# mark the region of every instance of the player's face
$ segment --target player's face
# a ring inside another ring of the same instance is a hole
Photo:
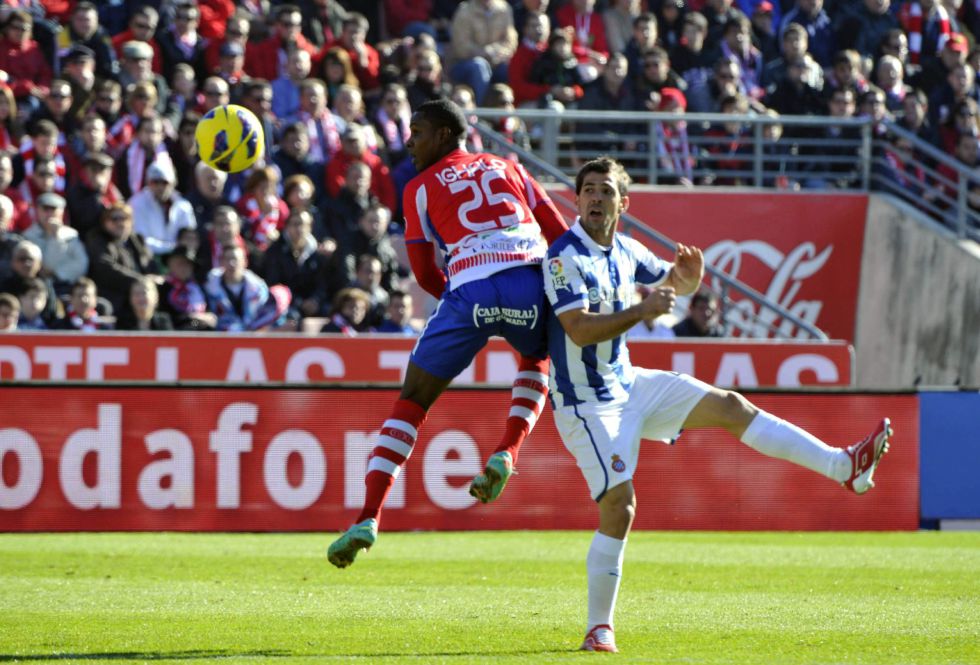
[[[434,127],[431,122],[417,114],[412,117],[410,124],[411,135],[406,145],[416,169],[421,172],[436,162],[448,152],[444,143],[444,137],[446,130]]]
[[[622,196],[619,191],[617,182],[613,175],[592,172],[585,175],[581,188],[576,198],[578,210],[583,227],[593,237],[611,235],[615,229],[620,215],[628,207],[628,197]]]

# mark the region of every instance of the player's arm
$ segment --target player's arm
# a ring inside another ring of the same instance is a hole
[[[519,171],[524,181],[526,192],[532,213],[540,228],[549,246],[559,237],[567,231],[568,227],[564,219],[541,185],[529,175],[523,167],[519,167]]]
[[[443,295],[447,281],[444,271],[440,270],[435,260],[435,248],[430,242],[424,241],[408,242],[406,247],[411,267],[418,283],[423,289],[438,299]]]
[[[559,320],[569,338],[579,347],[589,346],[613,339],[623,334],[639,322],[645,320],[650,320],[671,311],[675,303],[674,289],[669,287],[658,287],[638,303],[618,312],[602,313],[589,312],[585,306],[566,310],[557,314]]]
[[[704,259],[702,251],[696,247],[677,244],[673,266],[669,272],[667,277],[661,285],[672,288],[680,295],[689,295],[698,290],[704,275]]]

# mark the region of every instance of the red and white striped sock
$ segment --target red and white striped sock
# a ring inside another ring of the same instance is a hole
[[[548,376],[549,360],[522,356],[519,364],[518,373],[513,383],[511,407],[502,440],[493,453],[509,452],[516,465],[519,450],[523,442],[533,428],[544,407],[548,391]]]
[[[371,518],[378,519],[382,507],[391,488],[412,451],[420,428],[426,417],[426,411],[416,403],[406,400],[397,400],[391,415],[384,423],[377,439],[377,443],[370,456],[365,477],[366,491],[364,505],[356,523]]]

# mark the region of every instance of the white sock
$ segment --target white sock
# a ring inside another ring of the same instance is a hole
[[[613,615],[621,577],[626,540],[619,540],[602,534],[597,531],[594,536],[586,559],[588,582],[588,631],[595,626],[604,624],[613,627]]]
[[[831,447],[797,426],[761,410],[752,421],[741,437],[741,441],[759,452],[768,456],[787,460],[816,472],[838,482],[843,482],[849,478],[851,469],[851,460],[844,449]]]

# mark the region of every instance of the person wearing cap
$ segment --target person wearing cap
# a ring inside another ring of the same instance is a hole
[[[921,89],[930,96],[947,81],[949,74],[954,68],[966,63],[969,49],[968,41],[964,35],[954,32],[946,41],[937,58],[926,62],[917,76],[912,79],[912,86]]]
[[[34,224],[24,232],[24,237],[35,244],[41,249],[42,257],[41,277],[52,281],[55,291],[60,294],[67,293],[72,283],[87,273],[89,262],[88,255],[76,229],[65,224],[64,219],[66,200],[55,192],[47,192],[40,195],[35,202],[36,215]]]
[[[219,65],[219,51],[224,44],[231,43],[239,44],[247,52],[251,26],[247,13],[239,11],[226,18],[224,29],[223,39],[212,39],[205,52],[205,60],[207,71],[212,72],[216,70]]]
[[[192,206],[175,188],[177,181],[172,164],[168,161],[157,161],[151,163],[147,169],[146,178],[146,186],[128,201],[133,210],[134,230],[144,238],[147,246],[154,255],[159,256],[173,250],[176,245],[177,233],[183,228],[196,228],[197,224]]]
[[[123,46],[128,42],[134,40],[144,42],[150,45],[153,51],[151,68],[154,73],[160,74],[162,70],[162,57],[159,46],[154,38],[159,22],[159,15],[155,8],[148,5],[142,5],[135,9],[130,16],[127,29],[113,36],[111,42],[118,57],[122,57]]]
[[[109,36],[99,23],[98,9],[94,3],[87,0],[83,0],[75,5],[71,12],[68,22],[56,36],[56,43],[59,58],[67,54],[74,45],[79,44],[86,46],[95,54],[95,73],[98,78],[114,78],[118,72],[118,63]]]
[[[88,112],[95,98],[95,60],[94,53],[90,48],[76,43],[62,59],[62,65],[61,78],[68,82],[71,89],[72,101],[69,113],[77,127]]]
[[[752,41],[754,45],[762,54],[763,63],[767,63],[779,56],[780,48],[775,34],[778,23],[774,20],[774,4],[767,0],[763,0],[756,5],[754,12],[751,14],[752,34]]]
[[[108,155],[100,152],[90,152],[85,155],[80,173],[75,183],[70,186],[66,195],[67,207],[72,225],[83,239],[91,229],[98,227],[103,209],[122,199],[122,194],[112,181],[114,160]],[[96,118],[91,118],[87,122],[102,122]]]
[[[53,76],[51,68],[38,43],[32,38],[33,18],[30,13],[23,10],[15,10],[10,13],[3,28],[0,43],[0,70],[6,72],[9,78],[9,84],[18,102],[29,102],[33,99],[41,99],[46,95]]]
[[[657,123],[656,128],[658,138],[657,145],[659,170],[657,183],[692,187],[694,182],[694,170],[697,164],[696,158],[697,150],[692,149],[687,130],[687,124],[683,117],[687,107],[687,99],[680,89],[667,87],[660,90],[660,101],[655,111],[674,114],[679,117],[673,121]]]
[[[243,46],[235,42],[226,42],[219,48],[219,64],[214,73],[226,82],[230,89],[231,99],[239,99],[241,86],[248,78],[243,69],[245,50]]]
[[[771,31],[774,32],[779,25],[783,17],[780,2],[768,0],[736,0],[735,5],[745,16],[750,18],[755,23],[754,19],[758,15],[767,15],[771,20]]]

